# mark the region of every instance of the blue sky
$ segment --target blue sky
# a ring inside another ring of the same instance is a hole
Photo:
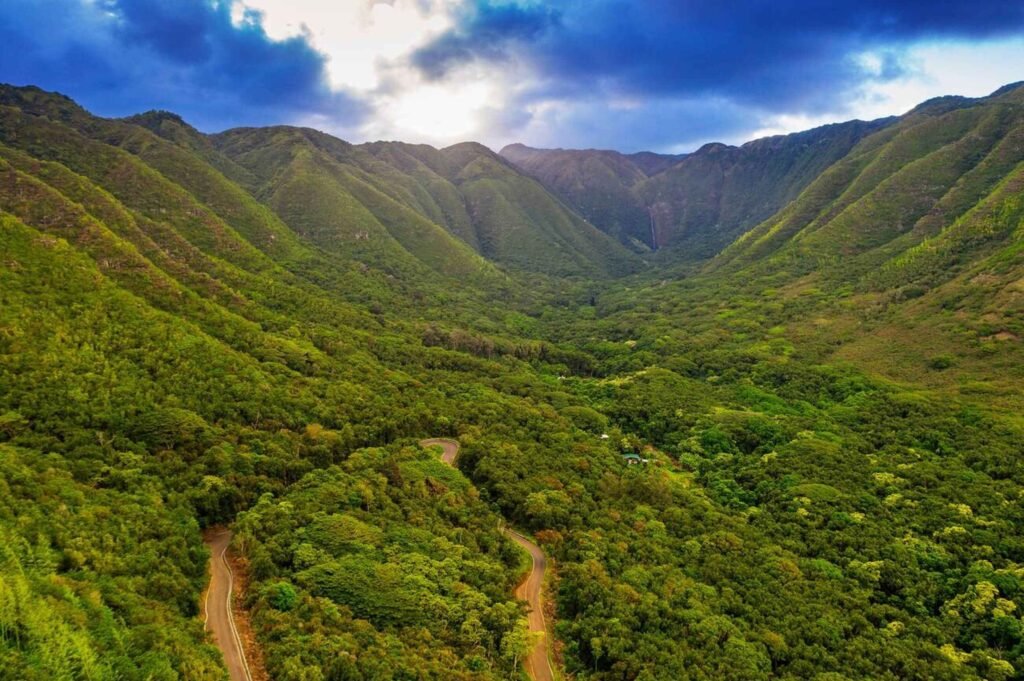
[[[709,141],[739,142],[759,135],[793,131],[832,121],[898,114],[924,99],[943,94],[982,95],[1006,83],[1024,79],[1024,3],[1015,1],[858,1],[586,0],[187,0],[4,0],[0,5],[0,80],[61,91],[99,114],[117,116],[155,108],[173,110],[204,130],[276,123],[308,124],[352,140],[397,139],[441,145],[473,138],[495,147],[515,140],[534,145],[687,151]]]

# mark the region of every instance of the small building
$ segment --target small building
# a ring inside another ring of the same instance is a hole
[[[634,465],[645,464],[649,463],[649,459],[643,458],[637,454],[633,453],[623,454],[623,459],[626,461],[627,465]]]

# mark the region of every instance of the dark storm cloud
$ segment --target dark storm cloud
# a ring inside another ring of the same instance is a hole
[[[438,79],[458,65],[477,60],[516,59],[534,66],[549,83],[548,91],[562,90],[567,98],[599,87],[605,93],[626,96],[684,97],[721,96],[767,111],[808,113],[833,107],[836,99],[869,79],[882,80],[900,75],[899,49],[912,42],[934,38],[980,39],[1019,33],[1024,26],[1024,3],[1001,0],[888,1],[757,0],[741,3],[718,0],[647,0],[639,3],[620,0],[556,0],[548,2],[501,2],[497,0],[475,0],[454,28],[414,54],[413,62],[427,75]],[[881,51],[882,69],[869,72],[853,58],[866,50]]]
[[[238,25],[232,22],[230,3],[205,0],[104,0],[92,3],[75,0],[6,0],[0,4],[0,40],[4,44],[0,70],[1,80],[62,91],[102,114],[122,115],[150,108],[168,108],[207,128],[275,122],[300,114],[318,114],[354,119],[362,113],[359,104],[331,91],[326,80],[325,58],[300,37],[275,42],[266,35],[256,14],[249,13]]]

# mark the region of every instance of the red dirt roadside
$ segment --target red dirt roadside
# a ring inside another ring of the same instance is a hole
[[[544,575],[547,564],[546,556],[538,546],[522,534],[506,528],[504,533],[528,552],[532,560],[532,567],[526,578],[516,587],[515,594],[517,599],[526,601],[529,606],[528,622],[531,633],[541,633],[541,639],[524,661],[524,667],[527,674],[533,681],[554,681],[554,676],[549,659],[551,645],[553,640],[547,627],[544,615],[543,586]],[[439,446],[442,450],[441,461],[453,467],[459,451],[459,443],[454,440],[441,438],[425,439],[419,443],[422,447]]]

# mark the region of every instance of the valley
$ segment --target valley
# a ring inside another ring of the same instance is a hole
[[[1016,679],[1024,669],[1024,458],[1024,87],[1017,83],[980,97],[927,100],[904,115],[670,155],[457,144],[351,143],[305,127],[243,127],[208,135],[166,110],[115,119],[95,115],[63,95],[31,86],[0,89],[0,679],[250,679],[232,624],[226,546],[246,567],[245,609],[269,677],[281,681],[563,678],[600,681],[811,679]],[[229,528],[204,543],[204,530]]]

